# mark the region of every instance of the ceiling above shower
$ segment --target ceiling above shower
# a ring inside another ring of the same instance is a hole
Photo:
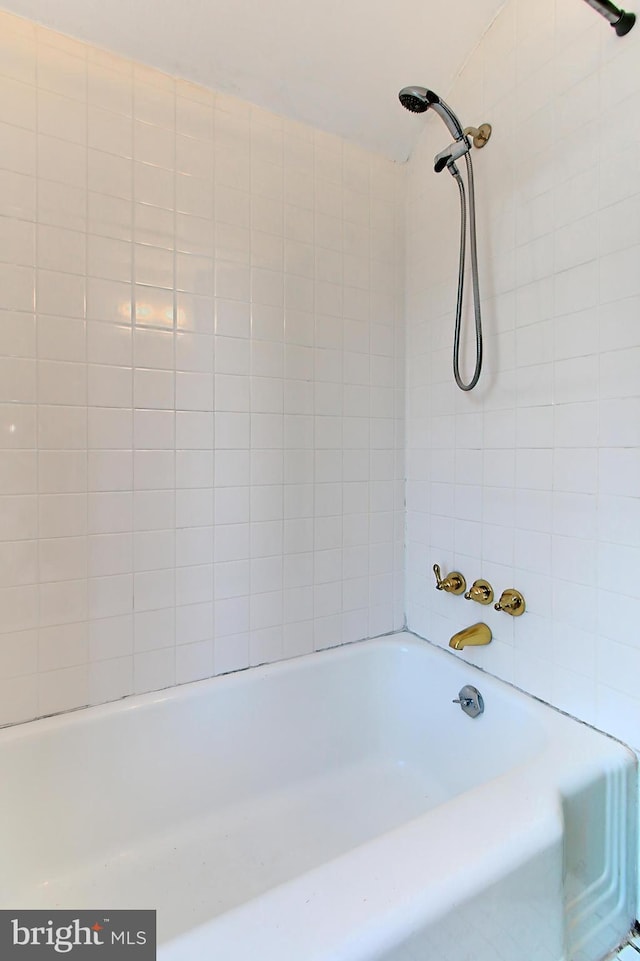
[[[462,0],[454,5],[446,0],[298,0],[64,0],[3,0],[2,5],[8,10],[162,70],[248,100],[283,115],[348,138],[397,160],[405,160],[423,123],[400,108],[396,91],[410,82],[424,83],[446,94],[456,74],[505,0]]]

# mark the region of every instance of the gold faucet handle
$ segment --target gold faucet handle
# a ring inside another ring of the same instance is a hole
[[[480,579],[475,581],[470,589],[465,594],[465,598],[475,601],[484,605],[488,605],[492,603],[494,595],[493,589],[489,582]]]
[[[436,589],[445,591],[457,595],[464,593],[466,589],[466,582],[464,576],[459,572],[455,571],[449,574],[446,578],[442,579],[439,564],[434,564],[433,569],[436,580]]]
[[[499,611],[503,611],[513,616],[520,616],[525,612],[526,606],[524,597],[520,592],[514,589],[507,589],[503,591],[499,601],[494,606],[495,610]]]

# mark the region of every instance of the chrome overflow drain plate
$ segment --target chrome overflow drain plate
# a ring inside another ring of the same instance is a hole
[[[484,709],[484,703],[483,698],[478,689],[471,685],[464,685],[459,692],[458,698],[453,700],[453,703],[460,704],[462,710],[469,716],[474,718],[483,713]]]

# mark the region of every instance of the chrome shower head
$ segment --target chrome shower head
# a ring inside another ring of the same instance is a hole
[[[438,113],[456,140],[464,136],[462,127],[456,115],[446,103],[434,92],[426,88],[418,86],[410,86],[402,89],[399,93],[399,99],[402,105],[408,110],[415,113],[423,113],[431,107]]]
[[[423,87],[415,86],[403,88],[399,93],[399,100],[404,107],[411,112],[418,113],[425,112],[433,103],[437,103],[439,99],[433,92]]]

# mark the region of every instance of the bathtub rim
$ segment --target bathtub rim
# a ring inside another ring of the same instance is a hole
[[[241,678],[248,677],[258,680],[267,677],[275,671],[279,673],[292,671],[301,666],[310,667],[312,660],[335,660],[342,654],[359,651],[363,647],[386,649],[404,644],[417,650],[424,645],[437,657],[447,658],[443,662],[485,677],[492,688],[509,692],[514,696],[521,696],[526,699],[523,706],[542,718],[545,710],[550,709],[553,713],[576,723],[624,748],[632,758],[637,768],[640,762],[640,753],[614,735],[568,712],[478,665],[407,628],[342,643],[321,650],[289,657],[170,686],[149,692],[129,694],[117,699],[93,705],[87,704],[79,707],[0,726],[0,746],[8,741],[47,732],[54,732],[81,718],[87,723],[93,724],[116,713],[131,712],[150,706],[204,697],[213,689],[235,685]]]

